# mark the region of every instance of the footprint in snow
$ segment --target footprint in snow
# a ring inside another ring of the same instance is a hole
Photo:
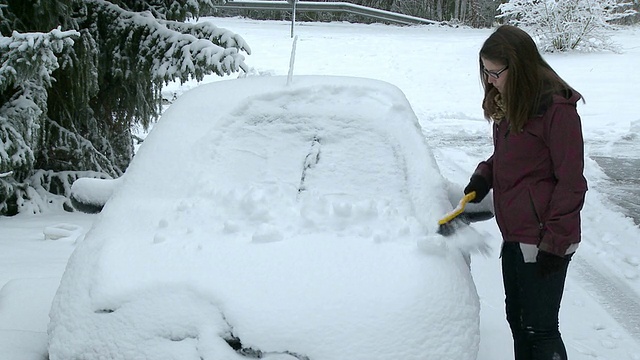
[[[283,240],[284,236],[281,231],[274,226],[266,224],[262,224],[258,229],[252,236],[252,241],[255,243],[266,243],[277,242]]]
[[[624,260],[627,264],[638,267],[639,265],[640,267],[640,258],[635,256],[627,256],[629,257],[625,257]]]
[[[45,241],[46,240],[70,240],[74,241],[78,239],[82,234],[83,228],[73,224],[62,223],[46,227],[43,231]]]

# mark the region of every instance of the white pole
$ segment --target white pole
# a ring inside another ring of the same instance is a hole
[[[294,36],[294,29],[296,10],[296,6],[297,0],[287,0],[292,3],[292,13],[291,32],[291,38],[295,37]]]
[[[287,85],[290,85],[292,81],[294,66],[295,61],[296,45],[298,38],[297,34],[294,39],[292,44],[292,48],[290,57],[289,72],[288,71]]]

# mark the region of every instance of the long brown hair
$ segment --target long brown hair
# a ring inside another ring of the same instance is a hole
[[[541,56],[533,39],[524,31],[514,26],[502,25],[491,34],[484,43],[479,54],[480,74],[484,91],[483,109],[485,118],[489,120],[501,120],[494,118],[494,114],[500,113],[496,101],[496,97],[499,93],[504,105],[503,111],[512,128],[517,131],[521,130],[528,119],[536,115],[551,104],[553,95],[572,91],[571,87],[559,76]],[[487,76],[483,73],[483,58],[509,67],[506,81],[502,94],[488,81]]]

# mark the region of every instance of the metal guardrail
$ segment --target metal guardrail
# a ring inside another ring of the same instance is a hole
[[[298,2],[296,4],[297,11],[304,12],[333,12],[353,14],[388,22],[405,25],[426,24],[439,24],[440,22],[426,19],[363,6],[349,3],[339,2],[314,2],[308,1]],[[292,11],[292,4],[287,1],[229,1],[224,4],[218,5],[214,5],[214,8],[220,9],[249,10],[269,10]]]

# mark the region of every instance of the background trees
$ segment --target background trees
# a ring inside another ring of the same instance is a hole
[[[537,38],[540,49],[546,52],[576,50],[586,51],[603,50],[617,51],[617,46],[611,41],[609,33],[613,23],[636,14],[636,10],[633,9],[633,3],[613,0],[510,0],[497,8],[500,13],[497,17],[518,26],[522,26],[532,30],[532,34]]]
[[[225,0],[0,0],[0,214],[12,214],[26,210],[37,211],[53,201],[65,201],[50,194],[68,194],[72,182],[79,176],[110,178],[121,176],[133,156],[132,126],[149,126],[159,113],[162,87],[166,82],[191,78],[200,79],[207,73],[226,74],[245,68],[243,53],[251,51],[242,37],[208,23],[189,23],[184,20],[204,14],[213,14],[215,5]],[[640,2],[626,3],[620,0],[345,0],[356,4],[441,21],[478,27],[491,27],[498,21],[512,22],[532,29],[542,49],[547,51],[615,49],[608,37],[608,26],[622,19],[636,19]],[[298,20],[327,20],[369,21],[358,16],[330,13],[299,14]],[[255,11],[246,14],[256,18],[290,19],[289,12]]]
[[[496,19],[496,15],[500,14],[498,7],[508,2],[511,9],[517,8],[522,9],[522,15],[529,15],[531,8],[543,6],[561,8],[570,10],[577,1],[573,0],[519,0],[515,1],[503,0],[341,0],[345,2],[410,15],[432,20],[447,22],[454,25],[461,24],[473,27],[490,27],[501,21],[507,21],[501,18]],[[298,10],[295,18],[299,21],[334,21],[371,22],[376,21],[371,19],[357,15],[329,12],[302,12]],[[272,10],[231,10],[227,9],[221,11],[218,15],[242,15],[257,19],[266,19],[289,20],[291,16],[290,11]],[[609,15],[618,14],[622,4],[626,0],[581,0],[580,3],[590,3],[592,7],[599,7],[608,11],[612,10]],[[640,10],[640,0],[627,0],[629,6],[636,10]],[[638,22],[638,16],[627,16],[623,18],[631,22]],[[605,22],[619,22],[620,19],[615,17],[604,19]],[[331,0],[299,0],[302,1],[327,2]],[[507,10],[507,6],[501,9]],[[507,17],[512,18],[510,13]]]
[[[469,25],[475,27],[487,27],[493,25],[496,7],[500,4],[492,0],[395,0],[392,9],[407,14],[440,21],[450,21]]]
[[[132,126],[137,124],[146,127],[160,113],[162,84],[174,80],[201,79],[207,73],[227,74],[246,68],[242,51],[249,53],[250,49],[241,37],[209,23],[192,24],[183,21],[210,10],[215,0],[173,1],[169,0],[0,0],[0,214],[13,214],[26,208],[36,211],[53,201],[50,193],[65,194],[77,176],[116,177],[122,174],[133,157]]]
[[[494,21],[495,11],[500,2],[492,0],[350,0],[345,1],[361,5],[391,11],[438,21],[450,21],[456,23],[464,23],[476,27],[484,27],[491,26]]]
[[[341,0],[345,2],[424,18],[439,21],[446,21],[454,23],[462,23],[476,27],[489,27],[495,22],[496,7],[501,3],[496,0]],[[297,11],[296,20],[303,21],[347,21],[368,23],[374,20],[359,15],[323,12],[305,12]],[[288,20],[292,17],[289,11],[261,10],[223,10],[217,14],[225,16],[232,16],[241,15],[256,19],[265,19]],[[299,0],[302,1],[329,2],[329,0]]]

